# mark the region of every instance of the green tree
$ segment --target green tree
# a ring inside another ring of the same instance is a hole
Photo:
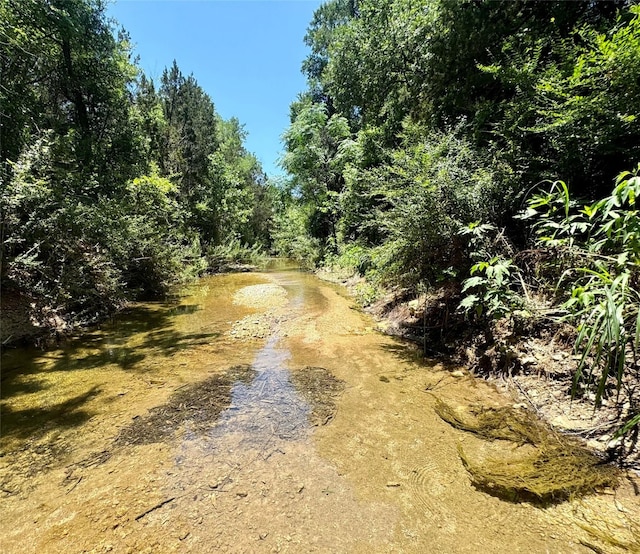
[[[123,31],[117,33],[105,16],[103,0],[0,0],[0,151],[2,263],[0,273],[3,294],[11,290],[29,298],[36,320],[46,311],[67,319],[83,321],[115,309],[125,300],[164,294],[171,286],[205,270],[202,249],[220,239],[225,224],[233,235],[267,244],[266,229],[270,211],[255,205],[266,197],[259,162],[243,148],[244,135],[238,122],[221,122],[211,100],[192,76],[185,78],[175,64],[163,74],[159,91],[131,61],[128,35]]]
[[[533,107],[538,120],[531,130],[532,134],[541,137],[548,146],[548,155],[545,160],[552,164],[558,175],[571,175],[571,182],[579,192],[603,193],[604,183],[640,158],[640,7],[636,6],[630,9],[631,19],[622,16],[615,26],[605,33],[600,33],[592,28],[582,28],[580,35],[583,43],[574,49],[570,61],[550,64],[536,82]]]
[[[220,118],[217,125],[219,148],[210,158],[211,167],[214,175],[215,187],[218,192],[219,233],[220,240],[225,241],[237,239],[246,244],[267,243],[268,239],[266,230],[270,216],[269,203],[265,187],[265,178],[260,164],[256,157],[245,149],[244,144],[246,133],[236,117],[226,121]]]
[[[141,159],[139,137],[134,126],[130,125],[130,87],[137,69],[131,64],[128,37],[122,32],[116,40],[105,17],[103,3],[99,0],[57,0],[45,3],[34,0],[19,2],[6,0],[2,3],[3,21],[2,35],[4,44],[1,60],[3,79],[2,96],[2,161],[16,160],[25,146],[43,130],[54,129],[56,138],[54,147],[65,164],[67,173],[73,172],[76,178],[65,183],[85,195],[95,195],[106,192],[137,173]]]
[[[139,79],[136,89],[134,103],[134,107],[139,123],[142,135],[145,137],[144,146],[145,153],[144,158],[149,164],[154,163],[159,167],[162,161],[162,151],[163,141],[167,131],[167,122],[165,118],[162,103],[160,97],[157,92],[153,81],[142,74]]]
[[[320,6],[314,13],[313,17],[303,41],[312,50],[302,64],[302,71],[306,74],[314,101],[326,103],[329,110],[333,111],[330,99],[323,88],[323,75],[329,60],[329,48],[334,42],[337,31],[358,15],[358,0],[330,0]]]
[[[339,197],[344,185],[343,170],[355,154],[355,143],[352,139],[348,122],[346,118],[336,115],[329,116],[324,105],[311,102],[307,97],[292,105],[292,124],[283,136],[286,152],[282,160],[282,166],[295,177],[295,182],[302,199],[313,207],[309,214],[307,228],[312,237],[320,239],[325,246],[335,249],[337,245],[337,224],[339,217]]]
[[[163,72],[159,93],[162,103],[167,126],[162,147],[161,166],[162,172],[177,183],[184,202],[192,208],[206,197],[211,186],[209,171],[209,156],[215,153],[218,146],[216,131],[217,115],[212,101],[199,85],[193,76],[184,77],[174,60],[172,67]]]
[[[396,137],[402,129],[402,120],[409,114],[420,112],[427,69],[431,59],[429,50],[436,11],[436,4],[430,0],[411,1],[407,0],[385,0],[381,2],[362,2],[359,8],[359,16],[337,30],[333,41],[329,48],[329,60],[323,75],[323,83],[339,112],[358,126],[378,126],[385,130],[385,138],[389,145],[397,144]]]

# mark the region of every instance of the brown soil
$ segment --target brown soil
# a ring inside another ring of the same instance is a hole
[[[242,288],[234,295],[233,302],[238,305],[263,311],[249,315],[234,323],[228,334],[237,339],[264,339],[270,335],[276,322],[277,312],[287,304],[287,293],[285,289],[275,284],[262,284]]]
[[[3,290],[0,296],[0,344],[4,345],[30,342],[34,343],[46,340],[49,336],[63,335],[69,332],[69,324],[49,309],[38,309],[34,300],[24,295]]]
[[[275,284],[264,284],[245,287],[241,289],[234,295],[233,300],[234,304],[265,310],[270,309],[281,308],[287,304],[287,291],[282,287]]]

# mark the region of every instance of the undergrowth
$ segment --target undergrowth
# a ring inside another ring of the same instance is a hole
[[[260,245],[256,244],[252,246],[243,244],[237,239],[232,239],[222,244],[209,247],[206,252],[206,259],[210,271],[221,271],[228,268],[241,265],[260,266],[266,263],[268,257]]]
[[[490,229],[487,225],[469,226],[462,233],[468,235],[476,262],[471,269],[471,275],[463,284],[464,297],[459,309],[474,318],[497,319],[513,316],[519,312],[552,324],[562,323],[571,325],[575,330],[574,352],[579,359],[573,379],[572,396],[593,392],[596,409],[605,398],[614,396],[617,401],[627,376],[639,372],[640,336],[640,213],[636,203],[640,195],[640,166],[633,172],[624,172],[620,174],[610,195],[594,203],[581,205],[572,199],[567,185],[561,181],[552,182],[550,189],[534,195],[527,201],[527,210],[519,218],[530,224],[534,234],[536,247],[544,254],[532,273],[517,265],[504,246],[496,250],[496,242],[487,239]],[[630,404],[625,423],[617,435],[631,432],[640,422],[640,406],[630,393],[627,400]],[[531,305],[528,281],[554,303],[551,310],[537,310]]]

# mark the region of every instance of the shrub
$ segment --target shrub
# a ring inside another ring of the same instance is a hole
[[[433,284],[466,271],[471,266],[466,242],[458,232],[461,226],[480,220],[493,223],[508,210],[509,195],[508,170],[497,161],[490,162],[471,148],[469,144],[452,133],[413,137],[410,133],[418,133],[409,127],[406,140],[410,142],[409,147],[395,153],[393,164],[387,167],[389,186],[388,196],[392,205],[383,222],[388,231],[389,238],[380,250],[381,268],[387,279],[413,285],[422,281]]]
[[[533,219],[535,231],[540,244],[561,253],[569,252],[572,265],[566,268],[558,284],[558,289],[568,291],[562,306],[566,312],[565,319],[577,326],[576,353],[581,355],[573,387],[574,395],[582,383],[595,385],[597,406],[606,393],[609,377],[614,376],[619,391],[626,370],[631,366],[637,367],[640,350],[640,212],[635,204],[640,195],[640,165],[634,173],[624,172],[619,175],[611,195],[591,205],[585,205],[577,211],[563,182],[555,182],[547,193],[539,194],[530,199],[525,217]]]
[[[206,260],[210,269],[216,271],[222,270],[230,266],[239,264],[260,265],[266,261],[266,256],[260,245],[256,244],[250,246],[246,244],[242,244],[239,239],[235,238],[229,240],[223,244],[209,247],[206,252]]]

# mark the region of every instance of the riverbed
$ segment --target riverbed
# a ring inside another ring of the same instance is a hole
[[[137,305],[106,324],[53,350],[8,350],[2,360],[1,548],[5,553],[104,552],[343,552],[472,553],[623,552],[613,541],[632,546],[640,511],[637,478],[625,474],[617,490],[542,506],[523,501],[512,503],[474,488],[459,455],[461,451],[490,456],[496,445],[450,427],[433,410],[438,398],[454,404],[508,405],[511,399],[463,370],[424,359],[413,346],[381,334],[341,288],[296,270],[210,276],[187,288],[170,301]]]

